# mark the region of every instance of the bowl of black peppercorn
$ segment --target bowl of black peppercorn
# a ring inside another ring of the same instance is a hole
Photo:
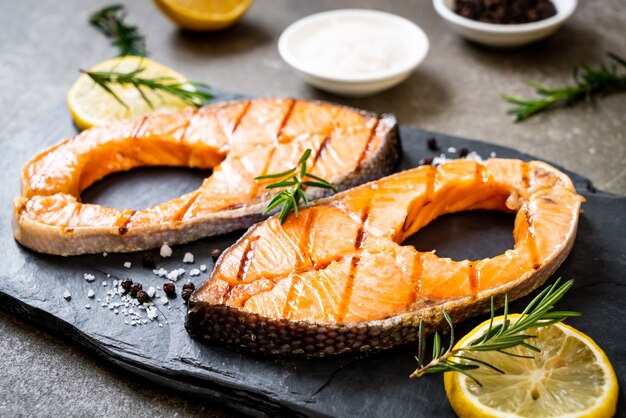
[[[433,0],[433,5],[436,11],[444,20],[452,30],[471,41],[492,47],[503,48],[519,47],[542,39],[556,32],[573,13],[577,5],[577,0]]]

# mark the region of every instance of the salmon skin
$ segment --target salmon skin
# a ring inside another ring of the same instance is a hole
[[[275,216],[250,228],[240,240],[223,253],[209,279],[190,298],[186,326],[192,336],[267,355],[318,356],[386,348],[416,340],[420,321],[424,321],[426,333],[444,326],[443,308],[456,322],[488,310],[491,296],[500,307],[506,293],[511,300],[525,295],[543,283],[565,259],[574,242],[582,199],[567,176],[546,163],[493,158],[483,163],[464,159],[433,166],[424,166],[392,175],[321,200],[307,210],[301,210],[297,219],[292,214],[283,225]],[[441,214],[479,209],[517,212],[513,232],[515,247],[493,258],[457,261],[438,257],[434,252],[421,252],[402,242]]]
[[[261,213],[276,192],[264,189],[269,180],[257,181],[254,177],[292,169],[307,148],[312,150],[308,172],[324,178],[341,190],[393,173],[401,154],[397,122],[393,115],[379,115],[327,103],[288,99],[259,99],[206,106],[200,109],[147,117],[87,130],[48,149],[31,159],[22,169],[22,196],[14,200],[14,237],[23,245],[39,252],[62,255],[105,252],[126,252],[158,247],[164,243],[175,244],[246,228],[264,218]],[[161,204],[139,211],[109,208],[80,202],[80,192],[108,174],[132,169],[141,166],[183,166],[214,170],[198,190]],[[310,200],[327,195],[330,191],[313,188],[306,190]]]

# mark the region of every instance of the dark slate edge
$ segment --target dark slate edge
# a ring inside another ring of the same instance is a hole
[[[228,383],[218,374],[202,370],[206,373],[213,375],[208,378],[202,379],[193,374],[194,368],[186,365],[181,362],[177,363],[180,370],[177,374],[159,366],[150,359],[143,358],[143,362],[139,361],[142,357],[134,358],[127,352],[110,348],[106,349],[79,329],[52,314],[13,297],[6,293],[4,289],[0,289],[0,308],[26,321],[55,335],[60,334],[70,338],[74,342],[102,357],[113,364],[149,380],[178,391],[182,394],[191,394],[198,397],[207,397],[216,402],[222,403],[227,407],[251,417],[274,417],[279,416],[302,417],[324,417],[328,415],[321,414],[306,408],[306,403],[298,404],[291,399],[286,399],[276,396],[272,397],[260,392],[256,392],[246,385]],[[245,406],[254,404],[254,408]]]

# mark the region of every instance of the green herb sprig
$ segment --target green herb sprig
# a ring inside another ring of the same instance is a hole
[[[145,37],[139,31],[137,27],[126,24],[124,21],[127,15],[124,6],[120,4],[115,4],[103,8],[90,16],[89,22],[108,38],[112,39],[112,44],[118,48],[119,52],[118,56],[126,56],[130,55],[139,56],[146,56],[147,54]]]
[[[468,346],[461,349],[454,349],[455,340],[453,323],[448,313],[444,310],[443,315],[450,328],[450,343],[447,349],[442,346],[442,340],[439,333],[434,334],[433,342],[432,359],[425,364],[425,355],[426,341],[422,321],[419,326],[419,339],[417,360],[418,368],[410,375],[411,379],[429,374],[448,372],[458,372],[464,374],[481,386],[480,382],[468,372],[483,366],[487,367],[504,374],[502,370],[484,361],[471,357],[472,352],[494,351],[507,355],[516,357],[533,358],[532,356],[522,356],[505,350],[518,346],[522,346],[534,352],[540,352],[539,348],[530,343],[536,336],[525,332],[529,329],[548,326],[562,321],[569,317],[579,316],[581,313],[570,311],[553,311],[554,306],[574,284],[572,279],[559,286],[560,278],[554,284],[546,288],[529,303],[514,323],[508,319],[508,299],[505,295],[503,320],[501,324],[494,326],[494,301],[491,297],[491,320],[487,331],[479,338],[475,340]],[[467,363],[459,363],[454,360],[463,360]]]
[[[81,71],[91,78],[94,82],[110,94],[122,105],[128,109],[128,105],[111,89],[111,85],[130,85],[137,89],[144,101],[152,108],[155,108],[152,102],[146,95],[144,89],[148,89],[157,94],[164,93],[177,97],[190,106],[199,107],[214,97],[211,93],[207,91],[210,87],[206,83],[188,81],[182,82],[168,76],[164,76],[151,78],[144,78],[139,75],[146,69],[140,66],[134,70],[127,72],[103,71]]]
[[[568,106],[584,99],[589,99],[594,95],[601,94],[605,95],[617,91],[626,90],[626,72],[620,72],[620,69],[626,70],[626,60],[612,53],[607,54],[613,62],[610,66],[603,64],[596,70],[587,66],[582,66],[582,75],[578,67],[574,68],[573,73],[574,85],[557,88],[550,88],[536,81],[528,81],[527,84],[535,89],[536,93],[545,97],[534,99],[527,99],[509,95],[503,96],[504,100],[515,105],[507,113],[514,114],[516,122],[524,120],[538,113],[557,106]]]
[[[304,186],[311,187],[316,187],[324,189],[330,189],[337,192],[336,188],[326,180],[307,172],[307,161],[311,155],[311,149],[307,149],[303,154],[298,162],[299,168],[295,167],[289,170],[283,172],[255,177],[256,180],[271,179],[278,179],[277,182],[267,185],[266,189],[286,188],[273,198],[268,205],[263,214],[267,214],[280,205],[283,205],[278,216],[282,224],[286,221],[290,213],[293,211],[297,219],[298,215],[298,208],[300,201],[303,201],[308,208],[310,203],[304,190]]]

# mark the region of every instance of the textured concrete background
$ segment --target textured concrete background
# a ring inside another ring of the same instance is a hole
[[[581,1],[575,15],[556,35],[541,43],[513,51],[494,51],[469,44],[448,31],[428,1],[356,1],[258,0],[240,24],[219,34],[193,34],[176,30],[149,1],[128,1],[129,21],[137,24],[147,36],[150,57],[182,72],[190,79],[203,81],[223,89],[259,96],[287,96],[326,99],[381,112],[394,112],[402,123],[514,147],[556,163],[592,179],[596,187],[626,196],[626,94],[616,94],[605,99],[539,115],[523,123],[513,124],[505,112],[508,106],[500,97],[503,93],[532,94],[522,81],[532,78],[553,86],[569,80],[572,66],[585,63],[594,64],[605,60],[605,51],[626,52],[626,15],[623,0]],[[39,416],[226,416],[217,405],[180,395],[137,379],[59,337],[49,335],[0,311],[0,416],[34,415]],[[431,49],[424,63],[404,84],[368,99],[346,100],[310,88],[295,77],[277,55],[276,42],[281,31],[294,20],[314,12],[345,7],[368,7],[400,14],[420,25],[431,39]],[[70,0],[58,1],[24,0],[10,2],[0,1],[0,99],[0,141],[7,141],[52,106],[62,101],[81,68],[87,68],[116,54],[107,41],[86,23],[89,13],[110,2]]]

